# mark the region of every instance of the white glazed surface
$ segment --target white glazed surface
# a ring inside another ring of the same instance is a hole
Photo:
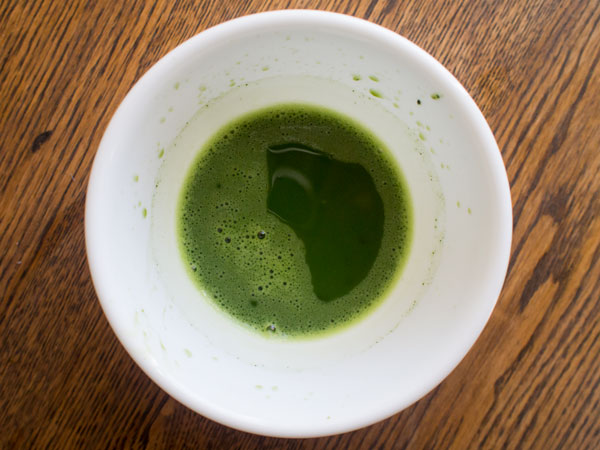
[[[423,50],[390,31],[353,17],[314,11],[278,11],[236,19],[203,32],[170,52],[144,75],[121,104],[104,135],[90,177],[86,207],[86,242],[91,272],[101,305],[121,342],[144,371],[167,392],[200,414],[232,427],[259,434],[292,437],[318,436],[348,431],[379,421],[405,408],[436,386],[462,359],[484,327],[499,295],[508,263],[512,224],[510,194],[505,170],[492,133],[476,105],[452,75]],[[187,166],[216,128],[242,113],[282,101],[300,101],[327,106],[346,114],[371,129],[390,149],[406,176],[414,203],[415,231],[413,246],[406,267],[388,298],[374,312],[355,325],[325,338],[291,342],[260,337],[229,319],[204,298],[187,277],[175,243],[175,204]],[[371,88],[381,94],[381,98],[371,95]]]

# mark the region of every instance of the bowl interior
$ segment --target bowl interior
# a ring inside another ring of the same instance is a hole
[[[201,33],[165,56],[135,85],[115,114],[103,138],[91,174],[86,207],[86,241],[91,271],[100,301],[115,332],[134,359],[163,389],[196,411],[229,426],[261,434],[294,437],[330,434],[365,426],[401,410],[431,390],[456,366],[480,333],[496,302],[506,272],[511,238],[511,206],[506,174],[494,138],[479,110],[460,84],[435,60],[410,42],[387,30],[355,18],[315,11],[283,11],[240,18]],[[348,115],[373,131],[390,149],[407,179],[413,202],[415,229],[410,257],[389,298],[363,321],[338,333],[319,339],[296,341],[260,338],[212,307],[187,276],[177,249],[174,229],[176,200],[188,165],[216,129],[244,112],[282,102],[304,102],[328,107]]]

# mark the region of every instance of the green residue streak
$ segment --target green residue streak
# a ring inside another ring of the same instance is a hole
[[[457,207],[460,208],[460,201],[457,201],[456,204]]]
[[[143,218],[146,218],[147,216],[147,209],[145,208],[143,208],[142,213]]]
[[[235,86],[236,82],[232,79],[231,81],[230,79],[230,83],[229,86],[231,87]]]
[[[378,77],[374,75],[370,75],[369,77],[372,81],[379,82],[379,78]]]
[[[469,214],[473,213],[472,212],[471,208],[467,208],[468,215]]]
[[[159,159],[163,157],[165,152],[164,149],[165,148],[161,148],[158,154],[158,157]]]
[[[133,176],[133,180],[134,182],[138,182],[139,181],[139,177],[137,174]]]
[[[176,82],[174,85],[174,89],[177,90],[178,90],[180,86],[180,82]]]
[[[375,97],[379,98],[383,98],[383,95],[378,91],[374,89],[370,89],[369,92]]]
[[[430,95],[433,100],[437,100],[441,98],[441,95],[438,93],[434,93]]]
[[[163,117],[160,118],[160,123],[162,123],[160,124],[165,123],[166,119],[167,118],[163,116]]]
[[[399,107],[398,103],[394,102],[393,105],[395,108],[399,108]]]
[[[361,76],[357,74],[355,75],[353,75],[353,80],[355,81],[359,81],[361,80]]]
[[[384,298],[407,258],[412,234],[412,207],[404,179],[384,145],[360,125],[335,112],[307,105],[288,104],[265,109],[243,116],[219,130],[206,144],[187,174],[177,208],[178,241],[189,275],[214,303],[239,321],[267,335],[310,336],[345,326],[362,317]]]
[[[426,139],[425,135],[421,132],[419,132],[419,138],[423,141],[427,140]]]
[[[189,349],[185,348],[184,351],[187,357],[191,358],[192,357],[192,353]]]
[[[262,69],[262,71],[267,71],[269,70],[269,66],[263,66]]]

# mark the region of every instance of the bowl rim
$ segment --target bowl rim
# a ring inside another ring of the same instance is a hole
[[[355,430],[383,420],[411,405],[436,387],[460,362],[476,341],[490,317],[499,296],[508,268],[512,236],[512,206],[508,179],[503,160],[492,132],[482,113],[466,90],[450,72],[431,55],[407,39],[388,29],[360,18],[338,13],[314,10],[278,10],[238,17],[204,30],[177,46],[160,59],[134,84],[113,115],[106,129],[94,159],[87,188],[85,208],[85,238],[87,258],[91,276],[101,307],[118,339],[137,365],[162,389],[185,406],[210,419],[236,429],[265,436],[302,438],[324,436]],[[113,295],[103,262],[98,256],[100,243],[94,239],[99,230],[95,218],[98,214],[95,201],[102,195],[97,187],[100,183],[100,175],[109,162],[109,151],[107,145],[123,110],[135,100],[137,91],[142,91],[151,79],[162,77],[172,65],[185,58],[197,47],[208,42],[250,31],[262,31],[273,25],[287,24],[298,26],[324,26],[352,32],[399,53],[411,53],[427,71],[438,79],[445,92],[452,91],[468,112],[468,119],[490,163],[502,222],[499,226],[498,249],[493,272],[495,276],[490,290],[490,301],[486,302],[481,315],[483,321],[474,325],[465,339],[465,345],[448,358],[444,367],[426,388],[416,392],[404,401],[341,423],[333,422],[307,428],[297,423],[265,423],[254,418],[199,399],[184,386],[176,382],[158,366],[144,357],[128,334],[116,308],[112,304]]]

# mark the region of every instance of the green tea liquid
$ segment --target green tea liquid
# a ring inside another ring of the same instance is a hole
[[[352,323],[370,311],[384,298],[400,271],[409,253],[412,223],[411,204],[408,189],[401,173],[388,151],[368,130],[341,114],[321,108],[298,104],[285,104],[257,111],[237,119],[219,130],[201,151],[187,174],[178,205],[178,236],[182,255],[196,284],[221,308],[238,320],[261,332],[291,336],[320,334]]]

